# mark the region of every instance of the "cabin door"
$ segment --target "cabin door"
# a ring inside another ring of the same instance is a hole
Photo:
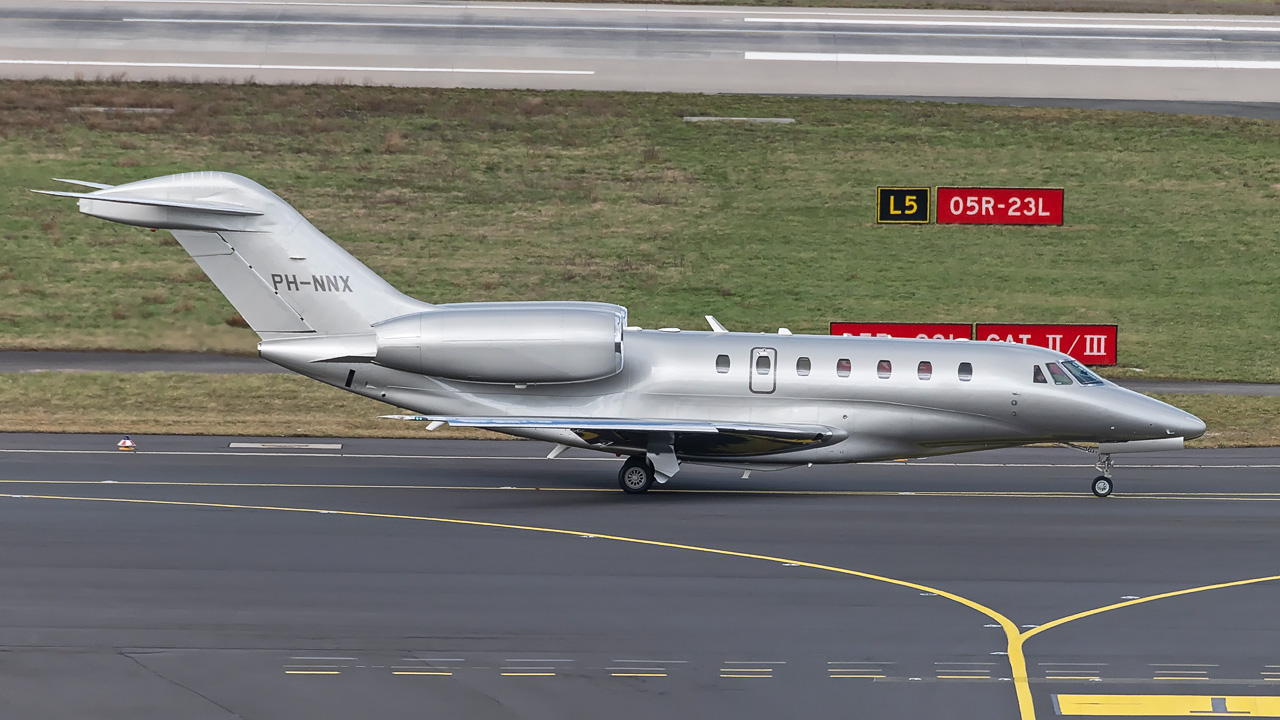
[[[776,387],[776,350],[772,348],[760,348],[752,348],[751,354],[750,373],[750,390],[755,393],[773,393]]]

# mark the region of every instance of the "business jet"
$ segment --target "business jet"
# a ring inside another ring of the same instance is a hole
[[[617,478],[622,491],[640,494],[675,477],[685,463],[727,466],[745,471],[911,458],[1041,443],[1068,444],[1097,453],[1094,495],[1112,494],[1112,454],[1177,449],[1206,430],[1200,418],[1102,379],[1068,355],[1044,348],[997,342],[895,339],[731,332],[708,315],[710,331],[630,327],[625,307],[599,302],[491,302],[431,304],[405,296],[327,237],[278,196],[252,180],[228,172],[199,172],[153,178],[116,186],[69,180],[87,192],[36,191],[76,199],[82,214],[138,227],[169,230],[262,340],[257,344],[261,357],[304,376],[416,413],[386,417],[424,422],[429,431],[446,425],[479,428],[555,443],[551,458],[572,447],[626,455]]]

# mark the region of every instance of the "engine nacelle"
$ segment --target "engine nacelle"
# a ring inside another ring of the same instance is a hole
[[[479,382],[524,384],[585,382],[615,375],[623,368],[622,338],[626,322],[627,309],[613,304],[581,302],[515,302],[507,303],[465,303],[436,306],[433,310],[389,320],[374,326],[377,336],[376,363],[387,367],[430,376]]]

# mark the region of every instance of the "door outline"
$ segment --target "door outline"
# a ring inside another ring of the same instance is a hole
[[[759,394],[773,393],[776,388],[777,364],[777,353],[775,348],[763,347],[752,348],[748,367],[749,375],[749,385],[751,392]],[[767,357],[770,365],[769,372],[763,375],[758,373],[756,364],[759,357]]]

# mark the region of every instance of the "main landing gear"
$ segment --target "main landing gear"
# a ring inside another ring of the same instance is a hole
[[[1110,454],[1104,453],[1100,453],[1099,458],[1095,466],[1098,471],[1102,473],[1092,481],[1092,491],[1094,495],[1101,498],[1111,495],[1114,488],[1111,476],[1113,464]]]
[[[633,456],[626,460],[619,472],[618,481],[622,490],[629,494],[639,494],[648,491],[655,481],[655,475],[653,466],[645,456]]]

